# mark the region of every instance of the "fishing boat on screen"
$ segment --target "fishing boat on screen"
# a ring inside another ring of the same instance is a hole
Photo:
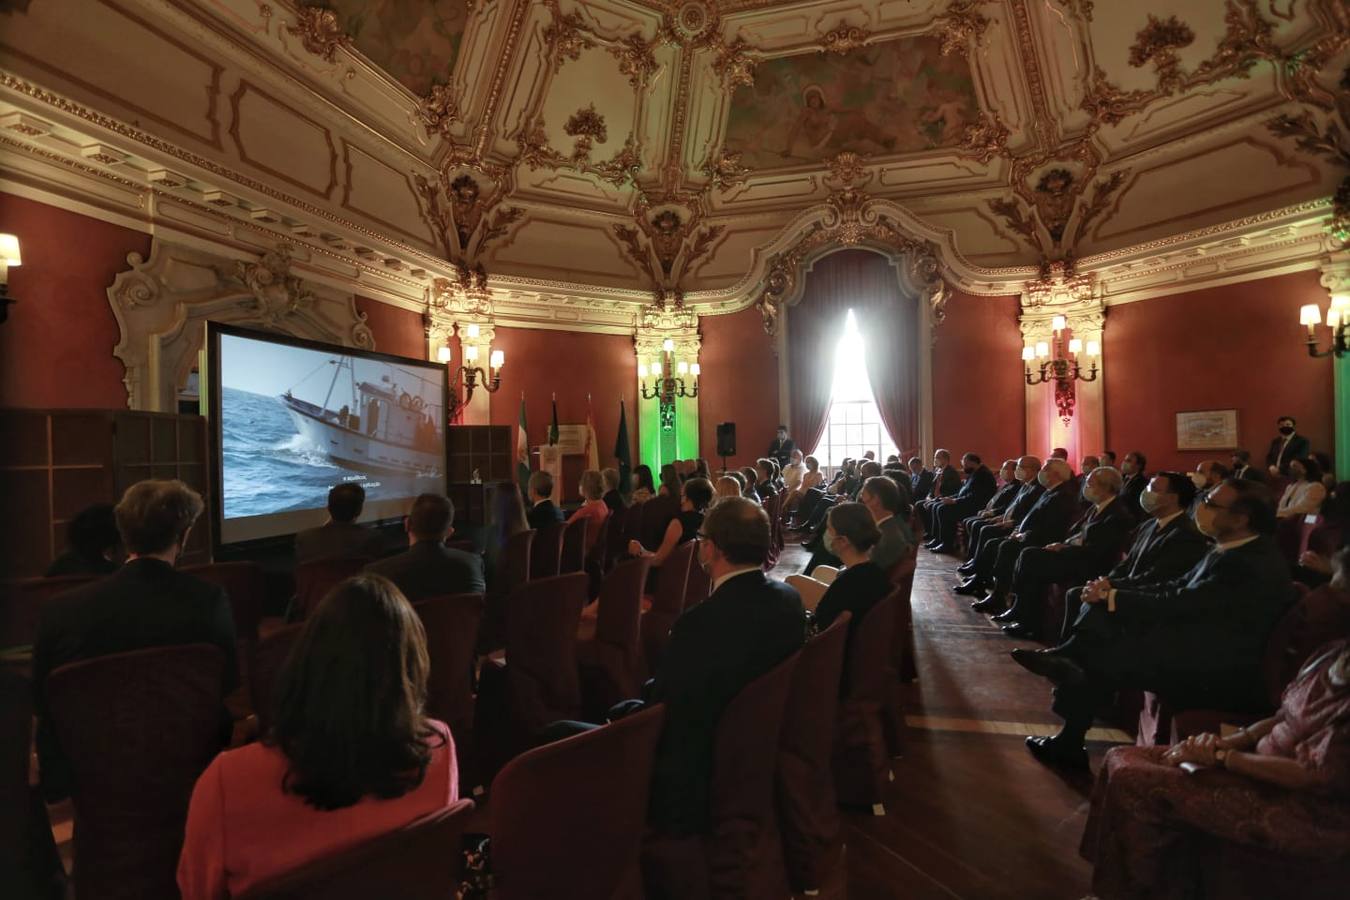
[[[431,476],[440,475],[444,465],[444,443],[437,423],[441,414],[440,402],[428,403],[421,394],[429,387],[439,394],[440,385],[409,373],[398,373],[414,385],[412,392],[399,385],[390,374],[383,374],[376,383],[357,380],[352,360],[346,357],[327,361],[335,370],[322,406],[300,399],[289,389],[280,397],[303,440],[319,450],[339,466],[376,474],[384,472]],[[344,370],[348,373],[351,401],[335,410],[330,407],[337,384]]]

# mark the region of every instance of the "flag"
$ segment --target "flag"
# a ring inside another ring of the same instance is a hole
[[[590,395],[588,393],[588,403],[586,427],[586,435],[585,452],[587,469],[599,470],[600,466],[599,461],[598,444]]]
[[[620,404],[621,412],[614,452],[617,459],[620,479],[620,493],[626,497],[630,495],[632,487],[631,482],[631,471],[632,465],[628,430],[626,420],[626,413],[624,403],[621,398]]]
[[[518,426],[517,449],[517,472],[522,494],[528,496],[528,481],[530,477],[529,450],[527,435],[526,410],[524,393],[522,392]]]
[[[557,408],[556,401],[556,392],[552,399],[552,418],[548,433],[548,444],[553,445],[557,444],[559,440],[559,429]]]

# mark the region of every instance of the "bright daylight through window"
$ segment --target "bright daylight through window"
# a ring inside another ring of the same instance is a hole
[[[883,425],[866,370],[863,341],[854,312],[851,308],[847,314],[845,328],[836,350],[831,406],[825,431],[820,442],[812,452],[824,467],[832,468],[839,466],[845,458],[860,459],[866,450],[873,450],[881,463],[888,456],[899,452],[891,436]]]

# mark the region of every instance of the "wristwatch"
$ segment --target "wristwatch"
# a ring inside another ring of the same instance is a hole
[[[1228,748],[1220,748],[1215,751],[1215,760],[1218,766],[1223,768],[1227,768],[1227,761],[1232,751]]]

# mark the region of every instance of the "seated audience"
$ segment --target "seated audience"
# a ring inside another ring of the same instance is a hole
[[[68,524],[66,530],[67,549],[51,563],[44,574],[48,577],[82,575],[94,576],[108,574],[117,570],[122,551],[113,504],[101,503],[89,506],[75,515]]]
[[[619,471],[614,468],[607,468],[601,471],[604,489],[603,500],[610,512],[614,513],[626,508],[626,504],[620,491],[621,480]]]
[[[1017,461],[1013,476],[1020,486],[1008,508],[1001,514],[967,520],[967,559],[956,571],[965,579],[974,574],[976,562],[980,552],[987,543],[1010,535],[1015,527],[1037,502],[1045,489],[1039,482],[1038,476],[1042,463],[1038,457],[1024,456]]]
[[[1278,518],[1296,517],[1318,514],[1327,495],[1327,491],[1322,482],[1322,472],[1317,462],[1311,458],[1290,460],[1287,467],[1289,482],[1280,499],[1277,511]]]
[[[1098,456],[1099,465],[1103,467],[1118,468],[1117,463],[1117,456],[1115,452],[1111,450],[1105,450]]]
[[[235,632],[230,604],[222,588],[175,570],[175,564],[204,506],[201,496],[181,482],[148,480],[130,486],[115,508],[115,517],[128,560],[117,572],[57,595],[42,607],[33,653],[32,676],[42,790],[50,801],[64,796],[71,790],[70,775],[46,709],[46,680],[53,670],[73,662],[153,647],[205,643],[219,647],[225,655],[222,701],[238,684]],[[228,738],[230,717],[222,704],[222,743]]]
[[[551,499],[554,489],[554,478],[549,472],[540,470],[532,473],[528,481],[528,489],[531,506],[527,514],[527,520],[531,528],[539,530],[564,521],[564,513]]]
[[[664,464],[660,470],[660,483],[657,495],[675,498],[679,498],[684,480],[681,476],[678,468],[673,464]]]
[[[1271,441],[1266,458],[1267,472],[1273,478],[1289,475],[1289,465],[1293,460],[1306,458],[1311,451],[1311,445],[1308,439],[1296,433],[1296,420],[1291,416],[1282,416],[1277,422],[1278,435]]]
[[[987,520],[1001,517],[1009,508],[1023,487],[1023,483],[1017,477],[1018,461],[1010,458],[1002,463],[998,477],[999,487],[981,510],[963,518],[960,524],[965,530],[968,541],[975,525]]]
[[[656,489],[653,479],[652,471],[649,466],[644,464],[636,466],[632,474],[632,487],[631,500],[634,505],[647,501],[656,495]]]
[[[915,493],[916,510],[925,532],[931,534],[935,528],[932,517],[934,507],[944,498],[954,496],[958,491],[961,485],[960,475],[950,463],[950,452],[944,449],[938,449],[933,456],[933,476],[930,489],[926,497]]]
[[[883,571],[888,573],[909,554],[913,552],[916,542],[912,529],[902,513],[904,506],[903,494],[893,480],[883,476],[874,476],[865,481],[857,499],[867,508],[879,530],[879,539],[871,551],[871,558]]]
[[[816,574],[830,573],[827,580],[796,575],[789,576],[787,582],[797,589],[806,608],[814,610],[816,624],[823,631],[844,611],[851,611],[850,634],[854,633],[863,616],[878,602],[885,598],[893,588],[886,571],[870,558],[872,549],[881,535],[869,511],[861,503],[849,502],[835,506],[828,515],[828,542],[832,552],[844,566],[839,569],[823,567]]]
[[[962,520],[978,511],[986,505],[997,491],[997,483],[993,472],[983,464],[978,454],[969,451],[962,458],[962,470],[965,476],[960,488],[956,493],[936,501],[931,505],[929,518],[932,523],[932,529],[924,546],[938,553],[956,553],[957,529]]]
[[[726,477],[734,479],[742,496],[746,496],[747,490],[751,485],[748,485],[744,476],[740,471],[734,469],[726,471]]]
[[[376,557],[380,555],[381,540],[378,533],[356,523],[364,507],[365,491],[361,484],[356,482],[343,482],[330,489],[327,500],[328,519],[324,525],[298,532],[295,536],[295,555],[297,564],[322,559]]]
[[[715,732],[723,709],[745,686],[800,648],[804,640],[804,613],[797,591],[762,572],[771,547],[770,523],[764,511],[744,498],[721,500],[707,512],[700,536],[697,561],[708,573],[714,586],[710,598],[682,614],[671,629],[670,641],[648,699],[666,704],[666,723],[656,754],[648,819],[659,832],[672,835],[695,835],[707,830]]]
[[[482,593],[486,590],[482,559],[477,555],[445,546],[445,542],[453,532],[454,505],[446,496],[428,493],[419,495],[414,501],[404,524],[409,542],[409,549],[400,554],[368,564],[365,571],[390,579],[412,603],[431,597],[464,593]]]
[[[1322,473],[1322,482],[1328,493],[1329,494],[1335,490],[1336,485],[1334,464],[1330,456],[1324,452],[1319,451],[1310,454],[1310,458],[1316,462]]]
[[[774,464],[772,460],[766,458],[762,458],[756,461],[755,471],[756,483],[754,489],[762,502],[766,502],[777,493],[774,483]]]
[[[588,553],[600,532],[601,527],[611,514],[611,510],[605,499],[605,486],[602,474],[599,470],[587,470],[582,473],[579,484],[579,491],[584,502],[567,520],[569,524],[581,520],[587,521],[586,538],[586,549]]]
[[[1140,509],[1139,501],[1150,480],[1146,470],[1147,463],[1145,455],[1137,450],[1127,453],[1121,465],[1120,470],[1124,480],[1121,492],[1121,498],[1126,508],[1136,515]]]
[[[486,580],[492,587],[505,582],[498,570],[504,561],[503,553],[510,539],[517,534],[530,529],[519,484],[514,481],[504,481],[496,484],[494,492],[485,545],[484,564]]]
[[[728,497],[742,497],[739,479],[726,475],[718,478],[715,484],[715,501]]]
[[[1214,839],[1314,865],[1343,857],[1350,837],[1350,642],[1341,640],[1320,648],[1286,689],[1277,713],[1226,736],[1199,734],[1171,747],[1120,747],[1111,749],[1099,774],[1080,851],[1094,865],[1093,892],[1102,900],[1144,897],[1177,900],[1208,895],[1202,883],[1202,839]],[[1181,769],[1210,769],[1192,777]]]
[[[916,502],[927,498],[931,490],[935,473],[931,470],[925,468],[922,461],[919,457],[915,456],[909,459],[907,463],[911,484],[911,495]]]
[[[1064,540],[1079,511],[1079,494],[1069,466],[1062,459],[1052,458],[1044,464],[1037,476],[1045,491],[1007,537],[993,539],[982,544],[970,577],[955,589],[959,593],[976,596],[988,589],[988,596],[971,604],[976,611],[991,613],[1002,612],[1020,554],[1028,547],[1041,547]]]
[[[1083,606],[1067,640],[1049,651],[1014,650],[1014,661],[1055,683],[1053,710],[1065,720],[1062,730],[1054,737],[1026,739],[1032,754],[1045,764],[1087,769],[1084,738],[1097,710],[1120,689],[1152,690],[1179,708],[1206,708],[1240,712],[1260,712],[1266,705],[1262,668],[1269,632],[1290,603],[1293,593],[1287,566],[1271,536],[1276,522],[1274,505],[1264,485],[1229,479],[1202,497],[1196,513],[1196,526],[1217,544],[1187,575],[1152,587],[1118,588],[1105,577],[1089,584],[1082,594]]]
[[[650,557],[652,567],[660,567],[676,547],[696,538],[713,498],[713,487],[706,479],[697,478],[686,481],[682,488],[680,512],[668,525],[660,546],[654,551],[647,551],[638,540],[629,541],[629,555]]]
[[[257,885],[317,859],[334,856],[447,807],[458,799],[458,774],[454,742],[446,725],[424,716],[429,666],[424,630],[417,615],[392,582],[375,575],[361,575],[339,584],[309,617],[278,679],[272,729],[261,741],[219,754],[198,780],[190,802],[177,880],[184,900],[209,900],[240,895]]]
[[[1198,464],[1191,474],[1191,478],[1197,489],[1201,494],[1219,484],[1228,477],[1228,470],[1217,460],[1207,460]]]
[[[1231,458],[1231,477],[1261,482],[1265,482],[1268,476],[1264,470],[1251,465],[1250,452],[1244,449],[1233,450]]]
[[[1063,541],[1053,542],[1042,548],[1029,547],[1019,555],[1012,582],[1015,601],[1007,611],[994,617],[1007,635],[1036,640],[1040,635],[1040,624],[1044,617],[1047,592],[1052,584],[1078,585],[1104,574],[1118,561],[1137,520],[1119,497],[1124,483],[1118,470],[1100,465],[1085,477],[1084,496],[1092,505]]]
[[[1065,448],[1057,447],[1052,449],[1050,456],[1050,458],[1055,458],[1063,460],[1067,463],[1069,458],[1068,450]]]
[[[790,494],[795,494],[802,484],[807,471],[802,452],[795,449],[791,451],[789,463],[783,467],[781,474],[784,488]]]
[[[702,478],[711,481],[712,475],[709,465],[706,459],[702,458],[698,458],[692,461],[692,467],[690,477],[695,478]]]

